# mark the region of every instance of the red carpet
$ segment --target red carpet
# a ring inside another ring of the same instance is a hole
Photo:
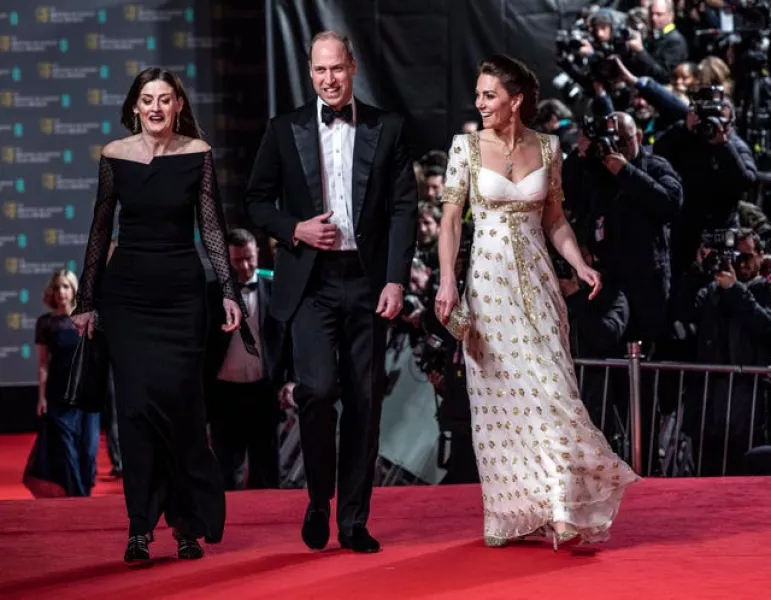
[[[552,552],[546,545],[532,544],[491,550],[482,546],[479,490],[476,486],[398,487],[376,489],[370,530],[385,544],[383,553],[363,557],[339,550],[335,541],[325,553],[309,553],[299,540],[299,526],[306,500],[302,491],[241,492],[229,495],[228,526],[223,544],[207,547],[207,559],[191,563],[174,559],[175,546],[167,529],[160,529],[151,550],[157,562],[150,568],[129,569],[121,560],[126,538],[124,507],[120,495],[81,499],[0,501],[0,598],[97,598],[306,599],[560,599],[759,599],[768,597],[769,540],[771,536],[771,507],[769,479],[712,479],[646,480],[630,490],[610,542],[593,553]],[[0,437],[0,476],[8,473],[6,445]]]

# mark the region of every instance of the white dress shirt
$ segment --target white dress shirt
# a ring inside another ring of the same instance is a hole
[[[234,383],[250,383],[258,381],[264,377],[262,359],[252,355],[247,352],[240,334],[236,331],[232,335],[223,363],[218,373],[218,380]],[[245,286],[241,291],[242,296],[249,315],[246,322],[252,334],[259,350],[261,344],[260,331],[259,294],[257,289],[251,290]],[[256,283],[258,279],[256,272],[247,283]]]
[[[321,119],[321,112],[324,102],[318,97],[317,104],[317,114],[321,163],[322,185],[325,212],[334,211],[329,221],[338,227],[339,235],[331,250],[356,250],[356,246],[352,209],[353,163],[355,132],[356,108],[352,98],[349,104],[353,104],[353,123],[348,123],[337,118],[329,127]]]

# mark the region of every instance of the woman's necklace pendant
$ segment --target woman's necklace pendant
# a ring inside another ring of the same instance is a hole
[[[505,176],[510,179],[513,171],[513,164],[511,160],[507,158],[505,165]]]

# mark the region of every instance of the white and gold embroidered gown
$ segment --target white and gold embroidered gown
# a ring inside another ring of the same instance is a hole
[[[463,204],[469,194],[474,222],[474,240],[463,304],[472,314],[472,324],[464,344],[474,443],[484,502],[484,534],[488,543],[505,542],[560,521],[571,524],[586,542],[606,540],[625,488],[639,478],[612,450],[601,433],[591,422],[580,398],[569,348],[567,312],[547,249],[541,218],[549,202],[561,202],[561,154],[557,137],[537,134],[541,143],[543,166],[517,183],[481,165],[478,133],[455,136],[451,147],[443,202]]]

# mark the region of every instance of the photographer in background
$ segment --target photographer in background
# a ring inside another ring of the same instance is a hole
[[[562,294],[565,299],[568,312],[571,356],[575,359],[604,359],[624,356],[623,340],[628,325],[630,312],[628,301],[621,291],[606,283],[596,297],[590,301],[589,296],[590,289],[578,279],[576,272],[556,251],[551,251],[552,260]],[[614,440],[622,440],[628,394],[624,388],[627,384],[625,376],[618,378],[612,376],[605,393],[605,369],[587,368],[583,374],[581,396],[593,423],[604,432],[616,452],[622,455],[624,444],[614,444]],[[586,248],[582,246],[582,254],[588,265],[595,267],[593,258]],[[603,399],[605,399],[605,415],[603,415]]]
[[[662,83],[668,83],[671,73],[678,64],[687,61],[689,54],[687,41],[675,26],[675,13],[673,0],[652,0],[649,5],[649,14],[651,31],[648,38],[645,42],[638,32],[633,31],[627,45],[632,55],[629,64],[633,72],[641,76],[649,76]]]
[[[646,350],[668,332],[666,315],[671,280],[668,226],[676,216],[682,203],[682,189],[679,176],[665,159],[653,155],[641,145],[642,135],[631,116],[624,113],[614,113],[603,119],[585,120],[584,134],[579,138],[577,150],[568,157],[563,166],[563,185],[566,207],[570,210],[578,236],[598,258],[604,272],[606,284],[618,287],[625,294],[630,306],[629,337],[647,342]]]
[[[699,246],[700,236],[703,231],[736,227],[738,223],[737,208],[743,194],[752,187],[757,177],[757,169],[750,149],[734,130],[734,111],[732,103],[725,96],[720,86],[706,86],[693,93],[693,104],[685,120],[677,123],[658,139],[653,152],[669,161],[682,178],[684,197],[682,210],[673,228],[672,267],[676,279],[688,268]]]
[[[703,243],[696,256],[696,262],[684,279],[675,306],[677,319],[695,336],[695,361],[710,364],[767,365],[771,358],[771,285],[759,273],[764,260],[761,240],[752,230],[732,230],[707,231],[703,236]],[[734,375],[731,394],[731,380],[726,374],[712,374],[710,378],[704,427],[702,475],[721,475],[723,471],[723,458],[728,428],[726,467],[726,475],[742,474],[744,457],[750,446],[759,446],[765,444],[767,384],[762,381],[758,382],[758,397],[753,401],[755,382],[752,375]],[[697,442],[701,431],[703,381],[699,377],[686,397],[685,431]],[[730,398],[730,422],[726,420]],[[695,293],[695,289],[706,281],[710,281]]]

